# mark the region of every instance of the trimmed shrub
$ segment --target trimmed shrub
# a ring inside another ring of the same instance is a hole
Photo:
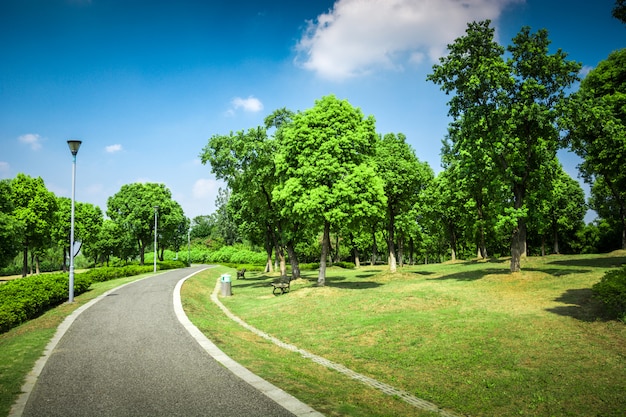
[[[342,267],[340,268],[347,269],[353,269],[355,268],[355,264],[351,262],[344,262],[343,261],[339,262],[333,263],[333,266]]]
[[[41,314],[50,308],[60,304],[68,299],[69,287],[69,273],[56,273],[54,274],[43,274],[12,280],[0,286],[0,332],[5,332],[18,325]],[[79,295],[89,289],[91,282],[87,277],[76,274],[74,281],[74,294]]]
[[[610,314],[622,321],[626,322],[626,266],[619,269],[608,271],[601,279],[598,283],[594,284],[592,288],[596,297],[602,301]]]

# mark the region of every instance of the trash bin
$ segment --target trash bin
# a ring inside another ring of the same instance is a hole
[[[230,296],[232,295],[231,282],[231,275],[229,274],[223,274],[221,277],[221,292],[222,296]]]

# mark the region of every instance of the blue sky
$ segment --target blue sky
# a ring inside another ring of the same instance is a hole
[[[126,183],[155,182],[166,184],[189,218],[213,212],[218,188],[223,186],[197,158],[211,136],[261,125],[265,116],[280,107],[301,111],[313,106],[315,100],[331,93],[345,99],[376,119],[378,133],[404,132],[419,158],[439,172],[441,140],[447,131],[447,96],[425,78],[448,44],[464,33],[468,21],[492,19],[501,43],[507,46],[523,25],[548,29],[554,50],[559,47],[590,70],[614,50],[626,47],[626,26],[611,16],[614,0],[463,0],[339,0],[281,1],[227,0],[213,1],[81,0],[0,0],[0,178],[13,178],[20,172],[43,178],[49,190],[60,196],[70,196],[72,159],[66,141],[73,138],[83,140],[77,159],[76,200],[96,204],[106,211],[106,201]],[[561,151],[562,162],[571,176],[576,177],[576,157]]]

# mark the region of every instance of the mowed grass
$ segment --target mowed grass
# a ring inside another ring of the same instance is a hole
[[[386,267],[364,266],[356,270],[329,269],[326,288],[315,287],[316,272],[306,272],[303,279],[293,281],[290,294],[273,296],[269,284],[276,276],[247,273],[247,280],[233,280],[233,296],[219,298],[231,311],[252,325],[280,339],[462,415],[483,416],[626,416],[626,324],[604,318],[600,304],[592,297],[591,287],[610,268],[626,263],[626,252],[620,251],[607,255],[553,256],[524,259],[521,273],[508,274],[508,261],[462,262],[405,267],[399,273],[389,274]],[[329,416],[420,416],[429,414],[265,341],[228,319],[209,299],[220,273],[235,271],[219,267],[194,276],[182,287],[185,308],[192,321],[229,355],[253,371]]]

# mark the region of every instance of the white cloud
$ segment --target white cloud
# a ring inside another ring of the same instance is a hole
[[[31,147],[31,149],[36,151],[40,149],[42,146],[41,142],[42,140],[41,136],[39,134],[35,134],[29,133],[30,134],[25,134],[19,137],[18,140],[22,143],[27,145]]]
[[[246,99],[239,97],[234,98],[231,102],[232,108],[229,113],[232,114],[235,110],[242,109],[248,112],[253,112],[255,113],[263,110],[263,105],[261,101],[253,96],[250,96]]]
[[[106,152],[109,153],[114,153],[118,152],[122,150],[122,145],[120,144],[113,144],[115,145],[110,145],[105,147]]]
[[[589,73],[591,71],[595,68],[591,66],[583,66],[579,72],[579,76],[582,78],[586,77]]]
[[[506,6],[525,1],[523,0],[337,0],[332,10],[327,13],[319,15],[315,21],[310,21],[308,27],[296,47],[298,54],[296,63],[324,78],[340,81],[349,78],[368,74],[381,69],[402,70],[406,63],[415,64],[423,62],[428,58],[433,62],[446,53],[446,46],[464,34],[468,22],[488,19],[496,20]]]
[[[192,194],[194,199],[205,199],[209,197],[216,196],[220,185],[220,182],[214,179],[206,179],[202,178],[195,181],[192,190]]]

